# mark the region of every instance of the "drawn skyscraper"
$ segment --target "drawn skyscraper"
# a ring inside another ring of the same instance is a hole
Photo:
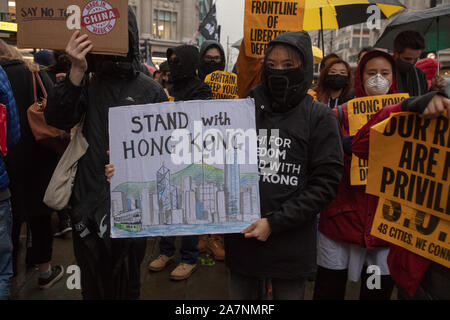
[[[233,146],[233,149],[227,148],[225,157],[224,174],[224,185],[225,199],[227,219],[232,221],[239,218],[240,208],[240,168],[238,163],[238,159],[237,148]],[[234,146],[236,146],[236,137],[234,137]]]
[[[161,208],[160,208],[162,212],[172,209],[171,203],[172,203],[171,191],[170,180],[170,170],[163,165],[157,172],[157,187],[158,199],[160,203]]]

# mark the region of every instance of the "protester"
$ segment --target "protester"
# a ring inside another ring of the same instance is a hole
[[[391,244],[387,260],[390,272],[398,288],[398,299],[437,300],[435,299],[450,300],[450,269],[443,266],[398,246]],[[424,118],[429,119],[439,117],[445,110],[450,118],[450,99],[440,92],[431,92],[419,97],[406,99],[401,103],[383,108],[374,115],[372,117],[366,125],[362,127],[354,138],[351,145],[351,151],[357,156],[362,159],[368,159],[369,153],[369,133],[372,126],[384,120],[394,113],[405,111],[421,113]]]
[[[349,125],[347,103],[342,105],[343,118],[341,122],[341,129],[344,136],[345,165],[344,174],[336,198],[321,212],[319,224],[319,240],[317,260],[318,268],[313,299],[318,300],[328,299],[339,300],[344,300],[347,279],[354,282],[361,280],[360,299],[389,299],[393,289],[393,282],[389,275],[389,271],[386,260],[388,252],[387,243],[371,236],[370,232],[377,203],[377,198],[365,193],[365,186],[351,186],[350,181],[351,153],[347,147],[349,132]],[[357,68],[355,83],[355,94],[357,98],[361,97],[396,93],[396,67],[395,62],[389,54],[378,50],[366,52]],[[381,289],[369,290],[366,285],[367,276],[366,270],[369,265],[377,265],[381,272]],[[336,107],[335,113],[338,118],[339,113]]]
[[[324,70],[327,65],[329,61],[339,59],[341,58],[336,54],[334,53],[330,53],[324,57],[323,58],[319,66],[319,79],[322,74],[323,74]],[[312,86],[308,93],[310,95],[317,101],[318,101],[317,98],[318,81],[316,84]]]
[[[51,81],[46,73],[39,70],[39,66],[32,62],[24,60],[17,50],[0,39],[0,64],[8,75],[17,105],[19,115],[21,131],[21,138],[18,144],[8,155],[6,159],[6,166],[8,174],[11,180],[10,184],[13,219],[13,238],[15,261],[17,265],[17,258],[21,225],[25,220],[30,228],[32,237],[31,263],[38,266],[40,274],[38,281],[39,288],[48,289],[64,275],[64,268],[59,265],[51,266],[53,239],[51,219],[52,210],[44,204],[43,199],[47,187],[57,163],[57,155],[52,151],[38,144],[35,139],[28,123],[27,110],[34,102],[32,72],[38,72],[47,91],[50,92],[52,85]],[[37,82],[37,98],[44,96]]]
[[[171,86],[171,84],[169,82],[170,70],[169,66],[168,61],[166,61],[160,64],[160,68],[161,74],[158,80],[158,81],[165,90],[168,90]]]
[[[226,264],[229,270],[229,291],[231,299],[266,299],[268,289],[271,285],[274,299],[304,299],[306,278],[315,272],[316,216],[334,197],[341,177],[342,164],[342,154],[341,139],[337,121],[329,108],[314,101],[307,91],[311,85],[313,76],[313,60],[310,36],[305,32],[288,32],[280,35],[270,43],[265,56],[262,73],[262,83],[250,91],[249,96],[255,99],[256,109],[256,125],[258,130],[271,129],[270,135],[274,136],[279,128],[279,136],[284,142],[285,157],[279,161],[292,163],[299,171],[279,172],[275,175],[290,175],[293,182],[289,184],[278,184],[270,180],[273,175],[262,171],[260,179],[261,218],[239,234],[225,234]]]
[[[173,87],[169,89],[170,96],[174,97],[174,101],[203,100],[210,99],[212,94],[209,86],[201,81],[197,75],[197,71],[199,63],[199,52],[197,48],[191,45],[182,45],[172,49],[167,49],[167,57],[170,69],[170,78],[173,83]],[[183,236],[181,242],[182,242],[180,251],[181,255],[181,261],[175,269],[171,272],[170,277],[173,280],[184,280],[190,277],[197,268],[198,248],[198,236]],[[148,265],[149,270],[156,272],[161,271],[173,261],[175,250],[175,237],[161,237],[159,244],[160,250],[160,255]]]
[[[20,138],[20,130],[19,117],[14,97],[7,75],[1,66],[0,69],[0,103],[6,107],[6,137],[0,137],[0,139],[6,139],[6,150],[1,149],[0,166],[0,300],[7,300],[9,295],[10,279],[13,275],[13,252],[12,229],[12,224],[11,201],[10,203],[11,194],[8,187],[9,183],[9,177],[3,159],[4,156],[16,146]]]
[[[423,37],[419,32],[408,30],[400,33],[394,40],[394,57],[396,60],[398,68],[398,75],[397,84],[399,92],[405,93],[409,93],[410,96],[421,96],[429,91],[426,75],[423,71],[414,66],[420,57],[422,52],[425,48],[425,42]],[[430,90],[439,91],[446,87],[445,79],[436,74],[431,81],[431,85]]]
[[[353,82],[352,70],[348,63],[340,59],[330,59],[326,66],[322,71],[320,75],[318,84],[314,90],[316,93],[316,100],[327,105],[331,108],[333,108],[344,103],[353,98],[352,94]]]
[[[64,51],[59,50],[55,50],[53,53],[53,61],[56,62],[52,65],[48,66],[45,70],[49,76],[53,83],[53,85],[65,80],[66,76],[70,69],[70,59]],[[67,233],[72,231],[70,219],[70,208],[65,208],[57,213],[58,219],[58,231],[54,233],[54,237],[64,237]]]
[[[200,61],[198,71],[200,79],[204,81],[206,76],[216,71],[224,71],[226,62],[225,55],[222,45],[218,42],[213,40],[207,40],[202,45],[200,49]],[[213,255],[214,259],[221,261],[225,260],[225,253],[223,243],[223,235],[217,234],[209,235],[200,235],[198,245],[199,252],[207,251],[209,253]]]
[[[199,52],[197,48],[191,45],[183,45],[175,48],[175,49],[167,49],[167,55],[170,71],[169,81],[174,85],[168,90],[170,95],[175,98],[175,101],[204,100],[211,98],[211,90],[209,86],[201,81],[197,75],[197,71],[199,64]]]
[[[128,27],[129,49],[126,57],[117,56],[87,55],[93,48],[92,42],[88,39],[88,35],[81,35],[79,31],[75,31],[68,43],[66,51],[71,60],[71,68],[69,76],[55,87],[49,98],[45,114],[48,123],[62,129],[71,129],[84,117],[83,133],[89,144],[86,154],[79,160],[71,200],[71,218],[74,229],[73,236],[74,253],[81,272],[82,295],[84,299],[138,299],[140,295],[140,266],[145,254],[146,238],[130,239],[110,239],[110,187],[104,175],[104,167],[109,161],[107,156],[108,144],[108,111],[110,107],[154,103],[168,101],[164,91],[155,81],[141,73],[141,65],[139,61],[139,37],[136,18],[130,6],[128,12]]]
[[[206,76],[211,73],[215,71],[224,71],[225,67],[225,54],[222,46],[219,42],[212,40],[206,40],[202,45],[200,49],[200,61],[198,71],[199,76],[202,81],[204,81]]]

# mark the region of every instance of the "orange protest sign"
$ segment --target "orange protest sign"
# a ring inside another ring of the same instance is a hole
[[[377,112],[382,108],[389,105],[393,105],[399,103],[410,96],[407,94],[391,94],[389,95],[383,95],[363,97],[350,100],[347,104],[349,127],[349,134],[353,136],[366,124],[373,114]],[[367,182],[368,162],[361,159],[353,155],[352,158],[350,174],[351,185],[365,185]]]
[[[371,234],[381,239],[399,246],[435,262],[450,268],[450,221],[439,218],[433,215],[427,214],[421,211],[393,201],[380,198],[379,202],[372,226]]]
[[[302,30],[304,10],[305,6],[305,0],[281,0],[277,1],[263,0],[245,0],[244,28],[244,40],[246,44],[246,55],[250,57],[257,57],[263,55],[268,43],[279,35],[280,33],[288,31],[298,31]]]
[[[450,186],[449,182],[450,166],[450,139],[449,120],[446,114],[434,119],[423,119],[419,114],[402,112],[394,115],[371,128],[370,137],[368,181],[366,188],[366,192],[386,199],[391,200],[450,222]]]
[[[233,73],[229,73],[221,71],[216,71],[207,75],[205,78],[204,82],[208,84],[211,88],[212,94],[213,99],[238,99],[237,79],[237,75]]]

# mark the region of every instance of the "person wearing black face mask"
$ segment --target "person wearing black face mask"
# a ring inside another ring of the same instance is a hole
[[[219,42],[212,40],[206,40],[202,45],[200,51],[200,62],[198,72],[200,78],[203,82],[207,75],[215,71],[224,71],[225,67],[225,56],[224,51],[222,46]]]
[[[203,100],[211,98],[211,90],[209,86],[201,81],[197,75],[197,71],[199,63],[199,52],[197,48],[191,45],[182,45],[172,49],[167,49],[167,57],[170,71],[169,82],[173,84],[169,91],[170,96],[174,97],[176,101]]]
[[[267,299],[267,288],[272,287],[273,299],[304,299],[306,278],[314,274],[316,267],[316,215],[335,197],[342,173],[343,157],[341,135],[337,119],[327,106],[314,100],[307,92],[313,81],[313,58],[310,38],[307,32],[284,32],[269,43],[265,56],[262,75],[262,82],[250,91],[248,97],[255,99],[256,127],[259,131],[260,149],[278,150],[284,155],[272,158],[259,157],[260,178],[259,182],[261,205],[261,218],[240,233],[225,235],[225,262],[229,270],[229,290],[231,299]]]
[[[319,78],[318,85],[313,89],[316,93],[316,100],[326,104],[331,108],[333,108],[344,103],[353,98],[352,87],[352,82],[353,82],[351,69],[347,62],[346,62],[341,59],[333,59],[326,65]]]

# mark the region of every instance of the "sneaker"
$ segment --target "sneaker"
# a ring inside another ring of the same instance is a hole
[[[205,252],[206,250],[207,245],[209,237],[209,235],[200,235],[199,237],[198,248],[199,252]]]
[[[38,284],[40,289],[48,289],[62,278],[64,274],[64,270],[63,266],[59,265],[54,265],[51,270],[52,272],[49,278],[45,279],[39,278],[38,280]]]
[[[206,248],[206,251],[213,255],[215,260],[222,261],[225,259],[225,252],[223,246],[222,240],[222,236],[220,235],[214,235],[210,237],[209,237]]]
[[[70,232],[72,231],[71,222],[69,217],[70,216],[61,214],[59,217],[59,231],[55,233],[54,232],[54,237],[64,237],[66,233]]]
[[[170,279],[175,280],[184,280],[190,277],[193,272],[197,269],[197,264],[191,264],[181,263],[171,272],[170,277]]]
[[[161,254],[160,254],[158,258],[151,262],[148,267],[149,270],[156,272],[163,270],[166,266],[173,262],[173,257],[175,256],[169,257],[165,255]]]

